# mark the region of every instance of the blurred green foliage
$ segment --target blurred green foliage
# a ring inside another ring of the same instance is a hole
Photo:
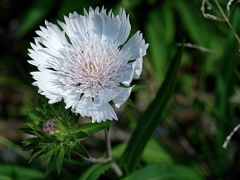
[[[54,23],[58,20],[63,21],[63,15],[76,11],[82,15],[84,8],[103,6],[116,14],[122,6],[129,15],[132,27],[132,34],[140,29],[146,41],[150,45],[144,61],[144,66],[142,83],[150,85],[130,96],[136,106],[122,108],[119,113],[119,122],[114,126],[125,132],[133,132],[137,125],[139,117],[147,108],[154,98],[160,86],[164,81],[170,62],[183,38],[185,38],[187,43],[212,50],[211,52],[202,51],[198,48],[190,48],[186,47],[182,55],[182,60],[177,79],[177,83],[172,96],[164,112],[155,118],[156,126],[150,139],[147,143],[134,173],[127,176],[126,179],[135,179],[147,174],[152,177],[161,179],[163,175],[167,180],[180,179],[204,179],[231,180],[238,179],[240,172],[238,168],[240,163],[239,134],[234,135],[228,149],[223,149],[222,145],[226,137],[239,122],[239,106],[229,100],[234,94],[239,85],[239,79],[236,74],[239,70],[239,45],[227,23],[209,20],[204,18],[200,9],[202,0],[122,0],[114,1],[98,0],[92,1],[80,0],[0,0],[0,7],[0,129],[0,179],[42,179],[46,166],[35,160],[28,165],[29,156],[20,152],[18,146],[25,146],[19,142],[26,138],[18,130],[26,120],[25,114],[32,109],[32,104],[37,105],[37,89],[31,86],[32,80],[29,72],[35,69],[27,63],[28,58],[27,50],[36,35],[35,31],[44,25],[44,19]],[[110,164],[106,164],[102,166],[82,163],[79,159],[73,160],[64,159],[61,176],[55,171],[45,179],[75,179],[83,177],[105,179],[117,179],[109,169]],[[86,143],[84,147],[94,154],[98,155],[104,152],[103,141],[96,136]],[[127,145],[125,136],[113,141],[113,157],[119,162]],[[230,19],[236,32],[240,35],[240,14],[239,5],[236,5],[231,13]],[[222,17],[213,0],[209,0],[212,5],[212,10],[205,9],[218,17]],[[227,1],[219,0],[221,6],[225,10]],[[97,173],[92,175],[91,172],[98,168]],[[148,122],[147,114],[142,121]]]

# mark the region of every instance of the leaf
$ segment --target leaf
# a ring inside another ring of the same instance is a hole
[[[146,41],[150,43],[150,47],[148,50],[148,54],[151,65],[157,76],[157,80],[162,83],[164,76],[166,72],[166,68],[169,64],[169,56],[171,51],[173,50],[174,46],[171,45],[174,40],[175,28],[174,10],[173,6],[174,4],[170,1],[164,1],[161,5],[151,10],[148,14],[146,23],[145,27],[146,31]],[[162,17],[160,21],[159,17]]]
[[[45,149],[37,149],[33,151],[30,158],[29,163],[34,159],[40,156],[40,155],[44,154]]]
[[[159,118],[168,102],[174,90],[177,78],[178,71],[180,67],[181,57],[182,52],[183,48],[181,48],[174,57],[168,69],[165,79],[158,92],[154,100],[140,118],[138,124],[136,128],[133,132],[132,136],[128,144],[127,148],[126,148],[120,161],[120,166],[124,168],[126,172],[132,172],[136,167],[141,157],[143,151],[145,147],[153,132],[157,126],[159,122]]]
[[[38,144],[34,143],[30,143],[32,144],[29,144],[23,148],[23,151],[34,150],[37,148],[38,148]]]
[[[148,179],[165,180],[202,180],[202,178],[192,169],[187,167],[181,166],[165,166],[161,164],[153,164],[155,165],[150,165],[139,170],[135,172],[123,179],[121,180],[144,180]]]
[[[127,104],[134,107],[134,103],[133,102],[129,97],[126,102]]]
[[[17,129],[20,131],[27,134],[31,134],[31,135],[35,134],[33,130],[30,128],[19,128],[21,129]]]
[[[33,124],[29,123],[22,123],[25,125],[34,130],[35,128]]]
[[[45,163],[53,154],[53,149],[50,150],[46,153],[45,154],[43,157],[43,163]]]
[[[24,17],[19,27],[16,32],[16,33],[18,37],[22,37],[24,36],[32,30],[43,21],[46,16],[47,16],[54,4],[54,1],[52,0],[36,0],[32,6],[33,7],[29,8]]]
[[[39,140],[39,138],[30,138],[26,139],[23,141],[21,142],[24,143],[37,143]]]
[[[65,150],[66,158],[69,159],[70,159],[71,155],[71,151],[72,149],[70,145],[67,145]]]
[[[58,156],[52,156],[47,167],[46,171],[44,176],[45,178],[52,172],[56,165],[56,161]]]
[[[56,167],[59,175],[62,165],[62,164],[64,157],[64,150],[65,149],[61,148],[58,155],[56,162]]]
[[[66,133],[68,131],[66,127],[59,121],[56,121],[57,128],[61,131]]]
[[[41,122],[41,120],[34,112],[33,110],[32,112],[28,112],[27,115],[33,123],[37,125],[38,127],[39,123],[39,122]]]
[[[74,148],[73,146],[74,150],[82,156],[88,158],[89,158],[89,155],[87,151],[81,144],[77,142],[74,146]]]
[[[149,85],[141,84],[137,84],[133,87],[132,92],[138,91],[146,87],[149,87]]]
[[[95,123],[88,123],[81,125],[80,126],[76,128],[76,132],[82,131],[83,132],[87,134],[89,135],[87,136],[89,136],[104,129],[108,127],[115,122],[111,121],[105,121],[107,122]]]
[[[160,144],[153,138],[151,138],[148,142],[143,152],[142,157],[141,159],[145,162],[149,164],[156,163],[161,163],[165,165],[169,165],[173,164],[174,160],[173,152],[168,149],[164,148],[164,146]]]
[[[75,132],[74,137],[79,141],[80,141],[87,138],[88,136],[88,134],[84,132],[81,131],[76,133]]]
[[[90,167],[85,171],[84,172],[79,178],[78,180],[97,180],[101,174],[103,174],[106,170],[110,168],[112,164],[112,161],[109,162],[104,164],[95,164]]]
[[[27,168],[15,165],[5,164],[1,164],[0,167],[0,179],[3,180],[16,180],[14,179],[19,180],[38,180],[43,179],[43,178],[44,173],[37,169],[35,169],[28,167]]]
[[[57,145],[57,146],[53,148],[53,154],[57,154],[59,150],[62,146],[62,144],[61,144]]]

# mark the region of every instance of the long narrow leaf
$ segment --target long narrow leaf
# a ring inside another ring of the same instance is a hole
[[[143,151],[147,143],[155,129],[159,123],[159,119],[172,94],[174,90],[177,78],[178,71],[180,67],[181,57],[182,52],[184,48],[181,48],[174,57],[168,69],[165,79],[156,96],[154,100],[143,114],[139,120],[139,122],[129,142],[127,147],[124,152],[120,162],[120,166],[123,167],[126,173],[131,172],[135,169],[141,157]]]
[[[77,132],[81,131],[85,133],[89,136],[104,129],[108,127],[112,124],[114,123],[111,121],[105,121],[107,122],[95,123],[89,123],[81,125],[77,128],[76,132]]]

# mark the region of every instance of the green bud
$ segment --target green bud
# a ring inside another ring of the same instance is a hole
[[[57,120],[53,119],[48,120],[45,124],[44,122],[42,129],[43,133],[47,136],[49,136],[53,135],[57,133],[59,133],[62,131],[59,131],[59,129],[57,125]]]

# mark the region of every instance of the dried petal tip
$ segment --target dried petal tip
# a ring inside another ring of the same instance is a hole
[[[71,107],[73,112],[92,118],[92,122],[100,122],[113,119],[117,120],[117,116],[109,102],[113,102],[116,107],[120,107],[129,97],[133,86],[130,87],[132,79],[139,77],[141,73],[143,57],[146,53],[148,47],[139,31],[126,42],[130,33],[131,27],[128,16],[122,8],[115,17],[112,12],[106,13],[105,9],[100,10],[97,8],[94,10],[90,8],[89,12],[85,12],[84,16],[79,15],[75,12],[69,14],[69,17],[64,17],[65,22],[58,22],[62,29],[52,23],[46,22],[46,28],[40,27],[41,31],[36,31],[39,37],[34,38],[35,42],[31,44],[32,49],[29,50],[29,56],[33,59],[28,62],[36,67],[40,70],[31,73],[36,82],[32,84],[39,87],[39,93],[45,96],[49,99],[49,103],[59,102],[63,98],[66,104],[66,108]],[[128,88],[120,87],[121,84],[128,86]]]

